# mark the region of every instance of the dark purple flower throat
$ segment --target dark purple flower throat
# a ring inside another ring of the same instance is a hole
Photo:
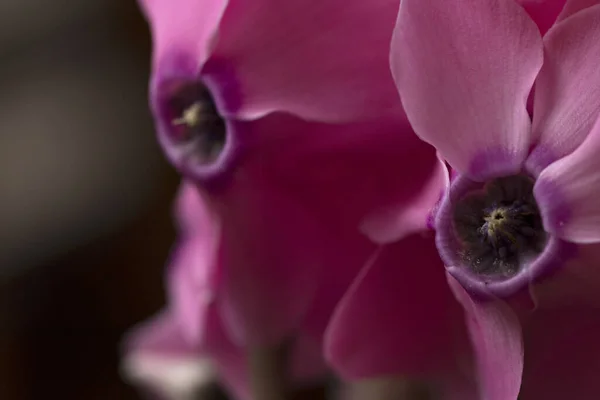
[[[188,161],[196,165],[203,165],[215,162],[221,154],[225,145],[227,133],[225,120],[218,113],[212,96],[208,89],[201,83],[197,81],[175,82],[167,87],[161,110],[161,115],[167,126],[170,142],[178,147]]]
[[[518,273],[522,267],[541,253],[547,242],[547,235],[543,228],[539,210],[533,194],[533,180],[523,174],[493,179],[478,190],[470,192],[456,202],[452,218],[455,231],[460,249],[459,252],[465,266],[469,267],[474,273],[492,278],[508,278]]]

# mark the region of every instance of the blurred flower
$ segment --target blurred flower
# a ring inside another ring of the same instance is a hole
[[[181,236],[168,269],[167,281],[169,304],[160,314],[142,325],[129,334],[125,344],[124,372],[127,378],[165,399],[195,399],[203,388],[217,380],[238,400],[250,399],[247,350],[235,344],[224,329],[216,304],[219,293],[219,265],[215,246],[218,242],[218,222],[210,212],[196,189],[191,184],[184,184],[179,192],[177,211]],[[288,369],[289,377],[298,385],[313,383],[326,377],[326,368],[321,356],[320,344],[300,335],[293,343]]]
[[[419,137],[432,144],[459,174],[451,183],[435,219],[437,248],[448,273],[450,287],[463,307],[476,360],[481,396],[487,400],[533,399],[594,398],[600,394],[597,378],[599,353],[594,342],[600,323],[597,313],[599,281],[597,272],[600,211],[595,198],[600,192],[600,162],[595,155],[600,149],[600,71],[596,66],[600,51],[600,1],[568,0],[561,12],[556,2],[546,2],[558,15],[553,26],[537,21],[530,6],[527,13],[517,2],[500,0],[469,1],[403,0],[392,44],[392,70],[408,117]],[[526,107],[530,96],[533,102],[531,118]]]
[[[220,226],[217,236],[219,252],[219,295],[215,306],[229,335],[239,345],[253,347],[279,344],[305,330],[319,342],[333,308],[376,247],[359,230],[378,237],[395,236],[425,227],[428,212],[439,196],[439,189],[424,197],[419,194],[431,180],[440,180],[440,167],[432,148],[415,137],[405,117],[389,69],[389,45],[399,0],[356,1],[326,0],[309,4],[296,0],[219,1],[177,0],[147,0],[142,3],[153,31],[154,49],[151,100],[160,142],[169,159],[204,196]]]

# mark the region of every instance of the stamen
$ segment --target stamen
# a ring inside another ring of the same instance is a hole
[[[186,125],[191,128],[199,126],[204,120],[203,113],[206,111],[201,103],[198,102],[191,105],[191,106],[184,110],[182,116],[173,120],[172,123],[175,125]]]

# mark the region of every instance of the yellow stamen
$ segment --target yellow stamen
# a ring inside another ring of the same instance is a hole
[[[175,125],[186,125],[192,128],[197,126],[201,124],[203,120],[204,115],[204,108],[202,104],[198,102],[191,105],[191,106],[184,110],[181,117],[173,120],[172,123]]]
[[[512,234],[507,231],[503,231],[503,227],[507,222],[507,218],[505,214],[506,210],[499,208],[493,211],[490,215],[483,218],[487,223],[487,232],[489,236],[496,236],[497,232],[508,238],[512,243],[516,243],[516,238]]]

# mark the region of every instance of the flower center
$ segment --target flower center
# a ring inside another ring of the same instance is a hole
[[[208,89],[199,82],[180,82],[173,85],[169,92],[163,112],[163,118],[167,121],[171,140],[185,152],[186,157],[199,164],[206,164],[214,162],[221,154],[225,145],[227,133],[225,120],[218,114],[215,103]]]
[[[542,225],[540,214],[533,193],[533,180],[523,174],[508,177],[498,178],[487,183],[479,190],[469,193],[457,202],[453,215],[453,222],[461,247],[461,256],[466,264],[476,273],[489,276],[509,277],[515,275],[527,262],[541,253],[548,239]]]

